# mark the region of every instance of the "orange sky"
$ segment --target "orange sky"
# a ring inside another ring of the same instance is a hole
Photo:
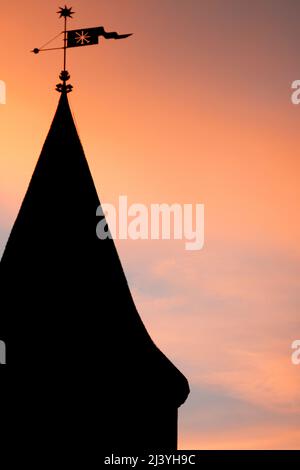
[[[208,1],[188,0],[75,0],[71,3],[76,13],[71,28],[103,25],[109,30],[135,34],[126,41],[102,41],[99,46],[70,50],[68,67],[74,87],[70,100],[84,148],[102,201],[113,202],[122,194],[128,195],[129,202],[152,203],[204,203],[206,208],[206,245],[202,252],[186,253],[182,242],[118,242],[118,248],[141,315],[156,342],[190,379],[192,395],[180,412],[180,447],[185,448],[300,448],[299,422],[300,414],[300,367],[290,365],[291,342],[300,337],[299,307],[300,227],[298,218],[300,199],[299,171],[300,167],[299,136],[300,108],[291,104],[291,83],[300,77],[300,67],[298,50],[300,4],[293,0],[212,0]],[[1,6],[1,31],[2,35],[0,79],[7,84],[7,105],[0,105],[0,244],[3,248],[23,197],[57,105],[58,95],[54,90],[62,64],[61,52],[45,53],[35,56],[28,51],[40,46],[63,28],[55,13],[60,5],[57,1],[19,0]]]

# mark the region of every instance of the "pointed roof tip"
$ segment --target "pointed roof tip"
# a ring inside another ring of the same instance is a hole
[[[54,120],[58,111],[62,109],[63,107],[70,112],[73,121],[75,120],[74,117],[73,113],[72,113],[68,95],[69,95],[69,92],[64,88],[60,91],[60,95],[58,101],[56,113],[54,115]]]
[[[60,93],[59,103],[63,101],[67,102],[68,103],[69,103],[68,96],[68,94],[66,90],[62,90]]]

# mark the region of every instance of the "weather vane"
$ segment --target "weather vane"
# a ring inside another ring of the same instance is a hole
[[[133,34],[123,34],[121,35],[115,32],[106,32],[103,26],[84,29],[67,30],[67,20],[68,18],[72,19],[75,12],[71,11],[73,7],[69,8],[65,5],[64,7],[60,7],[58,12],[59,18],[64,18],[64,31],[60,33],[41,47],[33,49],[31,52],[37,54],[44,51],[63,50],[63,69],[59,77],[62,81],[62,83],[57,84],[56,89],[59,92],[63,92],[70,93],[74,87],[66,82],[70,79],[70,73],[66,70],[67,58],[67,48],[95,45],[99,43],[99,37],[101,36],[107,39],[125,39]],[[63,35],[64,46],[60,47],[47,48],[47,46],[61,35]]]

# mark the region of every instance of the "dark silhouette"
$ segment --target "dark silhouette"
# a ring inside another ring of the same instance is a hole
[[[103,36],[106,39],[116,39],[116,40],[120,39],[124,39],[129,37],[132,36],[133,33],[125,34],[120,34],[116,32],[106,32],[104,28],[99,26],[98,31],[99,36]]]
[[[79,29],[67,31],[67,48],[82,46],[86,46],[98,44],[100,35],[101,36],[108,40],[111,39],[119,40],[129,38],[133,34],[119,34],[116,32],[106,32],[104,28],[102,27],[97,27],[85,29]]]
[[[58,12],[59,18],[64,18],[64,31],[55,36],[55,37],[39,48],[34,48],[31,52],[38,54],[41,52],[64,49],[64,71],[66,71],[66,50],[69,48],[96,45],[99,43],[99,37],[101,36],[107,39],[114,39],[116,40],[125,39],[133,35],[132,33],[126,34],[119,34],[116,32],[106,32],[103,26],[88,28],[82,28],[74,30],[67,30],[67,20],[72,19],[75,12],[66,6],[60,8]],[[64,35],[64,47],[56,47],[46,48],[46,46],[53,42],[53,41],[62,34]]]
[[[122,451],[175,450],[177,445],[177,410],[190,393],[187,380],[153,343],[144,326],[135,307],[113,240],[99,240],[96,235],[96,210],[100,203],[69,106],[66,89],[62,88],[58,108],[0,264],[1,308],[0,338],[7,344],[7,366],[18,372],[20,393],[16,405],[25,414],[24,423],[30,421],[41,436],[51,434],[52,425],[54,441],[72,436],[80,442],[87,440],[89,444],[105,451]]]
[[[73,15],[77,12],[72,11],[72,7],[70,8],[69,9],[66,5],[63,7],[59,7],[59,11],[56,13],[58,14],[60,18],[73,18]]]

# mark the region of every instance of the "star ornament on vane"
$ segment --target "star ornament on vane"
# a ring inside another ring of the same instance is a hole
[[[82,31],[80,32],[82,33],[77,32],[76,35],[76,40],[77,44],[86,45],[84,44],[89,44],[90,42],[91,37],[88,32]]]
[[[64,7],[60,7],[60,11],[56,12],[60,15],[60,18],[64,17],[65,18],[73,18],[73,16],[75,12],[72,11],[72,7],[70,8],[69,8],[65,5]]]

